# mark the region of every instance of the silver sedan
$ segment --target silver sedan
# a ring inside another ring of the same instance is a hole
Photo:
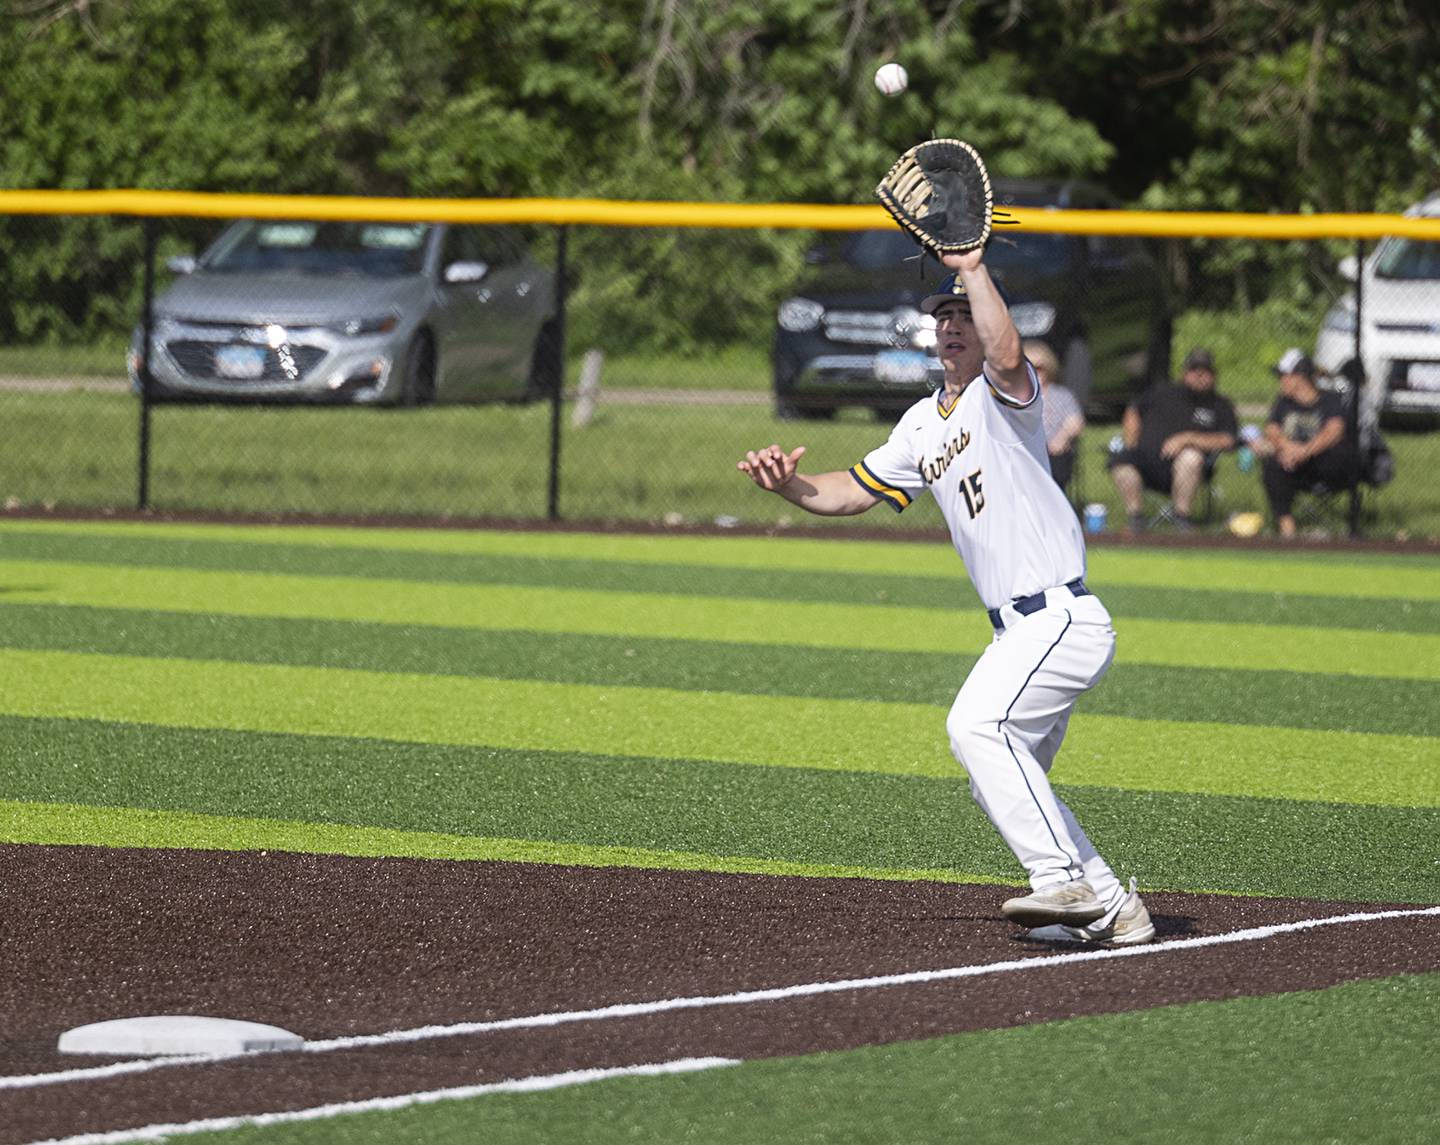
[[[545,395],[559,382],[554,277],[508,228],[472,225],[246,220],[231,225],[198,259],[181,257],[168,264],[179,277],[154,303],[149,395],[156,400],[317,401],[384,404],[526,400]],[[143,323],[135,332],[128,361],[133,385],[139,391],[144,349]]]

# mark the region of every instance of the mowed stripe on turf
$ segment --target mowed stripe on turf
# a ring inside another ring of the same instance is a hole
[[[16,534],[77,538],[147,538],[306,548],[382,550],[423,556],[427,554],[488,555],[545,559],[702,566],[722,569],[828,571],[896,576],[963,577],[957,558],[943,538],[879,543],[831,538],[707,537],[474,530],[387,529],[161,523],[0,521],[0,536]],[[1097,584],[1410,600],[1440,601],[1440,581],[1432,556],[1325,552],[1245,553],[1094,547],[1089,552],[1090,575]]]
[[[412,581],[419,583],[487,585],[654,593],[728,598],[931,607],[939,600],[959,603],[970,595],[958,562],[943,576],[885,572],[862,573],[832,569],[741,568],[498,553],[427,553],[306,544],[253,545],[195,538],[171,539],[134,535],[95,537],[75,534],[14,532],[6,538],[5,555],[11,560]],[[1150,619],[1347,628],[1375,631],[1440,632],[1440,600],[1321,595],[1215,587],[1198,582],[1185,585],[1139,585],[1091,577],[1114,615]]]
[[[401,581],[7,561],[0,564],[6,601],[258,616],[299,617],[488,629],[524,628],[535,631],[897,651],[979,653],[992,636],[985,615],[971,605],[924,608],[852,605],[522,587],[431,584]],[[1121,619],[1120,656],[1124,661],[1198,667],[1263,669],[1440,680],[1440,635],[1217,623]]]
[[[615,848],[880,870],[946,870],[962,877],[1017,878],[1016,862],[970,796],[966,780],[764,767],[727,767],[704,762],[402,743],[356,739],[0,717],[0,733],[21,765],[0,771],[0,790],[15,837],[36,842],[45,816],[30,825],[28,804],[74,804],[310,823],[605,848],[607,860]],[[1061,786],[1059,790],[1115,867],[1153,886],[1368,901],[1434,902],[1433,854],[1414,842],[1437,834],[1436,810]],[[92,843],[107,844],[102,820]]]
[[[772,646],[668,639],[392,625],[357,622],[0,603],[0,647],[221,660],[399,672],[836,699],[892,700],[948,706],[975,659],[974,655],[811,648],[775,656]],[[1080,709],[1086,713],[1183,722],[1226,723],[1440,736],[1440,681],[1231,669],[1182,668],[1121,662],[1112,667],[1101,687],[1087,694]]]
[[[942,714],[929,705],[812,699],[373,672],[192,660],[4,650],[0,657],[0,712],[20,716],[55,716],[189,727],[368,737],[413,742],[696,759],[738,764],[884,772],[897,775],[954,776],[959,770],[945,743]],[[1055,778],[1077,784],[1409,806],[1440,806],[1440,739],[1203,724],[1079,715],[1074,720]]]
[[[125,807],[99,807],[0,800],[0,843],[215,850],[258,850],[371,857],[394,857],[539,863],[551,865],[709,871],[713,872],[1022,885],[1018,878],[1004,879],[991,874],[934,868],[893,868],[787,861],[760,857],[443,833]]]

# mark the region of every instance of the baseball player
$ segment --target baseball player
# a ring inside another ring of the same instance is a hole
[[[1048,775],[1078,697],[1104,677],[1114,655],[1115,636],[1107,610],[1085,584],[1085,548],[1076,516],[1049,472],[1041,409],[1041,388],[1002,298],[976,249],[942,258],[953,274],[919,305],[936,319],[937,351],[944,368],[944,388],[909,407],[886,441],[849,470],[809,475],[798,472],[803,445],[788,453],[776,445],[747,453],[737,467],[761,487],[816,515],[852,515],[884,502],[899,512],[928,490],[940,506],[958,552],[996,630],[956,697],[946,724],[952,751],[969,775],[972,794],[1029,874],[1031,893],[1002,903],[1003,916],[1031,929],[1031,937],[1121,946],[1148,942],[1156,932],[1133,883],[1125,889],[1050,786]]]

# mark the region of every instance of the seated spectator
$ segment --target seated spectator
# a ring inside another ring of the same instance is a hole
[[[1179,383],[1158,383],[1144,392],[1125,410],[1122,423],[1123,449],[1111,454],[1107,465],[1125,506],[1131,532],[1144,530],[1143,495],[1145,487],[1170,496],[1177,529],[1189,530],[1194,500],[1203,483],[1211,477],[1217,455],[1235,447],[1239,427],[1233,403],[1216,392],[1216,371],[1213,357],[1207,349],[1195,348],[1185,358]]]
[[[1079,403],[1072,392],[1061,384],[1059,362],[1051,348],[1042,341],[1026,341],[1023,347],[1026,356],[1034,367],[1042,385],[1042,416],[1052,476],[1060,488],[1068,488],[1073,471],[1076,443],[1085,426],[1085,419]]]
[[[1297,492],[1319,487],[1337,491],[1353,487],[1359,476],[1358,455],[1348,431],[1343,400],[1338,394],[1318,388],[1314,362],[1298,348],[1288,349],[1273,369],[1279,380],[1279,395],[1270,412],[1262,439],[1254,444],[1262,459],[1262,481],[1280,537],[1293,538],[1297,530],[1292,508]]]

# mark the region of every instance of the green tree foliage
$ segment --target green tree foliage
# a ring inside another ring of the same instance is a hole
[[[1440,182],[1437,10],[1431,0],[715,0],[702,5],[684,0],[348,0],[0,0],[0,186],[60,188],[122,187],[433,196],[547,195],[700,200],[862,202],[897,151],[930,134],[956,134],[977,144],[998,174],[1092,177],[1146,206],[1287,211],[1396,209]],[[576,330],[601,345],[687,345],[754,336],[800,261],[805,235],[679,234],[643,230],[576,234]],[[0,307],[0,339],[92,338],[124,330],[138,306],[140,229],[134,221],[0,219],[0,249],[10,289]],[[1283,294],[1302,305],[1324,286],[1334,251],[1198,243],[1175,261],[1184,296],[1214,307]],[[191,250],[216,233],[214,223],[174,220],[164,227],[164,250]],[[895,58],[911,72],[911,91],[887,100],[870,83],[875,66]]]
[[[1325,0],[1307,4],[1213,0],[1202,19],[1178,25],[1193,51],[1185,103],[1194,145],[1155,173],[1142,201],[1149,208],[1309,212],[1398,211],[1440,186],[1434,131],[1440,123],[1440,91],[1435,72],[1436,47],[1440,44],[1440,9],[1422,0]],[[1188,243],[1184,271],[1188,298],[1198,305],[1248,307],[1266,300],[1304,310],[1323,304],[1336,288],[1334,261],[1343,250],[1332,244],[1214,243]]]

